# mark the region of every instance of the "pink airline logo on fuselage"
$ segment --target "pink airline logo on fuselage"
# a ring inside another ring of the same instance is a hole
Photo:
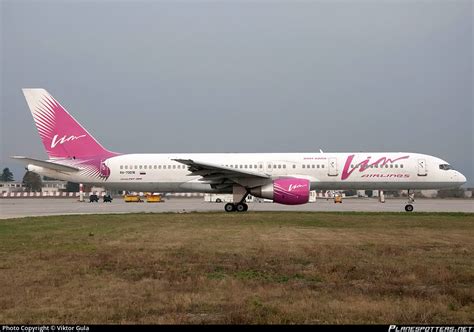
[[[370,156],[361,162],[356,164],[355,167],[351,168],[355,155],[349,155],[347,159],[343,169],[341,179],[346,180],[355,170],[359,170],[359,172],[363,172],[373,166],[382,167],[389,163],[393,163],[397,161],[410,158],[408,156],[403,156],[395,159],[391,159],[386,157],[382,157],[375,161],[376,162],[371,163],[371,158]]]
[[[58,136],[60,135],[55,134],[51,142],[51,148],[55,148],[57,145],[58,144],[63,144],[70,141],[76,140],[81,138],[86,137],[86,135],[82,135],[78,136],[70,135],[68,138],[67,135],[65,135],[61,138],[58,141]]]

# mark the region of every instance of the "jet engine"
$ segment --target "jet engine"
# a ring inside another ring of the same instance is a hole
[[[287,205],[293,205],[304,204],[309,201],[310,185],[310,181],[305,179],[295,178],[284,178],[282,179],[278,179],[268,184],[250,189],[250,193],[254,196],[262,198],[271,199],[277,203]]]

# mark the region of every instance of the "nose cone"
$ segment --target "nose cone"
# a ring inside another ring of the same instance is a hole
[[[457,184],[461,186],[462,185],[467,182],[467,180],[465,176],[461,173],[457,171],[456,170],[453,179]]]

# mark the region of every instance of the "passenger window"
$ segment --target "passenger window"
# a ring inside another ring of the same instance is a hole
[[[302,168],[305,168],[305,165],[303,163]]]
[[[139,167],[136,165],[134,165],[134,169],[137,169]]]
[[[286,169],[286,164],[285,165],[284,163],[283,168]]]
[[[147,165],[146,166],[145,164],[144,169],[147,169]]]
[[[385,166],[385,168],[388,168],[389,167],[387,163]]]
[[[128,165],[125,165],[125,169],[128,169]]]
[[[395,164],[395,168],[398,168],[398,164]]]
[[[321,168],[320,167],[319,163],[317,166],[317,169]],[[352,164],[352,166],[353,166],[353,165]]]
[[[390,168],[393,168],[393,164],[390,164]]]
[[[311,165],[314,170],[315,166],[314,163],[313,165]]]
[[[124,166],[120,165],[120,169],[123,169],[123,167]]]
[[[325,166],[323,165],[321,165],[321,168],[325,168]]]
[[[173,165],[173,169],[177,168],[176,167],[176,165]]]
[[[257,165],[254,165],[254,168],[257,169]]]

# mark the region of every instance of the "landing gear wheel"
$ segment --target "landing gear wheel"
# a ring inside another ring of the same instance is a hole
[[[235,211],[235,207],[233,203],[227,203],[225,206],[225,211],[227,212],[231,212]]]
[[[239,212],[244,212],[248,209],[248,205],[246,210],[246,204],[244,203],[239,203],[235,205],[236,211]]]
[[[405,207],[405,211],[408,212],[412,212],[414,208],[412,204],[407,204]]]
[[[248,211],[248,205],[245,203],[243,203],[244,207],[244,211]]]

